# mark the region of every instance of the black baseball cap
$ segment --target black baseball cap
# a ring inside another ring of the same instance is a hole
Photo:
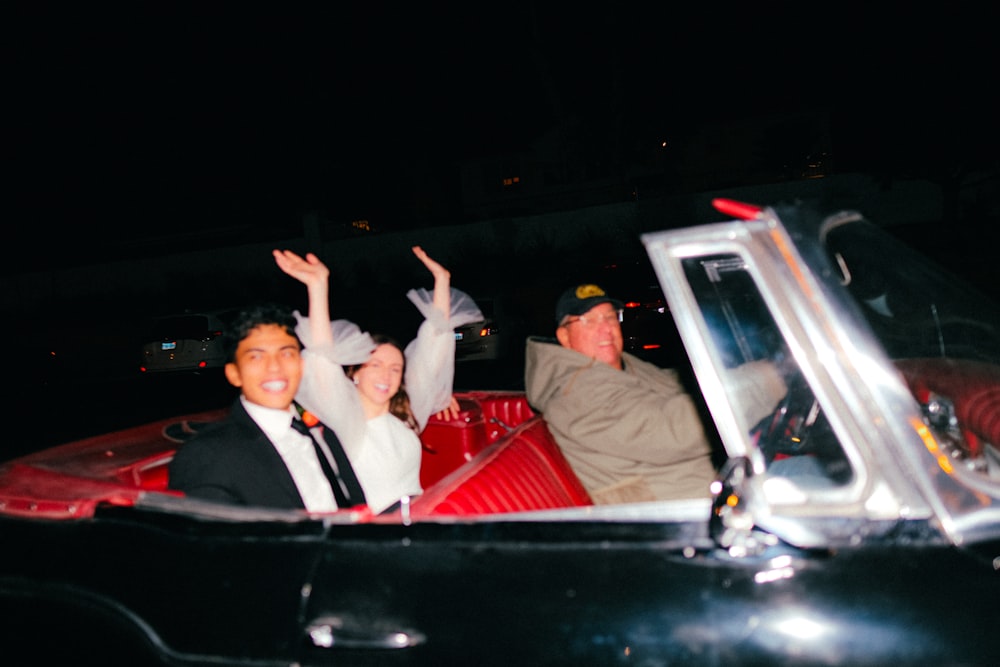
[[[609,303],[619,310],[623,308],[623,302],[609,296],[601,287],[593,284],[582,284],[570,288],[563,292],[557,302],[555,313],[557,325],[561,324],[564,318],[569,315],[582,315],[598,305],[605,303]]]

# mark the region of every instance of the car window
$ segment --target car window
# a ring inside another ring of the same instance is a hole
[[[783,337],[741,257],[733,254],[685,259],[685,271],[713,343],[728,374],[723,384],[729,403],[763,460],[770,475],[789,479],[804,489],[825,489],[848,484],[853,478],[852,469],[841,445],[825,417],[819,401],[789,352]],[[763,368],[765,363],[784,383],[785,391],[779,396],[779,388],[770,396],[765,382],[742,377]]]

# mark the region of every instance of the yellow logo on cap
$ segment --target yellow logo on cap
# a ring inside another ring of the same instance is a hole
[[[591,284],[587,284],[578,286],[575,293],[577,298],[581,300],[596,297],[602,297],[607,295],[599,286]]]

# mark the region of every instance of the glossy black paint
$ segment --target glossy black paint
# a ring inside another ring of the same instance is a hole
[[[152,630],[147,647],[169,664],[241,664],[362,664],[451,665],[476,655],[475,664],[616,665],[700,664],[801,664],[986,664],[1000,653],[1000,635],[987,631],[995,621],[1000,579],[986,560],[944,543],[922,543],[929,533],[912,524],[887,524],[858,544],[829,551],[804,551],[777,544],[756,557],[733,558],[716,546],[705,531],[688,523],[482,523],[332,526],[325,530],[320,522],[252,524],[208,521],[130,510],[107,510],[97,522],[50,524],[2,519],[0,530],[19,547],[1,551],[0,569],[25,575],[0,581],[4,594],[19,590],[42,612],[50,600],[59,603],[32,628],[12,626],[29,635],[12,636],[9,624],[2,641],[35,641],[41,657],[51,648],[46,636],[72,637],[78,620],[91,634],[97,609],[107,622],[98,623],[107,660],[128,657],[125,628]],[[304,625],[319,617],[340,620],[339,637],[355,637],[357,646],[318,648],[304,635]],[[417,646],[395,649],[375,648],[371,643],[398,630],[427,638]],[[5,618],[17,617],[19,604],[6,600]]]

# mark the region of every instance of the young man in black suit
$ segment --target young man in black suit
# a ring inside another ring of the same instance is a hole
[[[227,357],[224,374],[230,383],[241,391],[226,419],[205,429],[179,448],[169,466],[169,488],[181,491],[190,496],[242,505],[307,510],[316,513],[338,509],[337,493],[342,507],[364,502],[362,493],[360,498],[348,496],[345,501],[343,488],[334,489],[335,480],[330,449],[340,447],[330,429],[295,429],[293,422],[300,416],[294,401],[303,373],[302,345],[295,333],[296,320],[289,309],[273,305],[261,305],[241,312],[225,331],[223,344]],[[326,455],[328,460],[321,464],[320,455]],[[315,441],[323,442],[319,450]]]

